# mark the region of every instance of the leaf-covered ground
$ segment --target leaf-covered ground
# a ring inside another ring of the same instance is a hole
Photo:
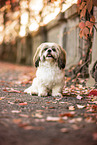
[[[22,66],[1,62],[0,63],[0,145],[57,145],[65,145],[63,144],[72,145],[96,145],[97,141],[97,126],[96,122],[97,116],[97,91],[92,88],[82,87],[86,80],[79,79],[79,84],[75,83],[75,80],[72,80],[72,83],[69,87],[65,86],[63,90],[63,98],[57,97],[50,97],[52,96],[45,97],[31,96],[23,92],[25,88],[31,85],[32,80],[35,76],[35,69],[31,67],[26,66]],[[68,84],[70,78],[66,78],[66,84]]]

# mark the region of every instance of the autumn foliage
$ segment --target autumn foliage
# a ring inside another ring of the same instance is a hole
[[[80,18],[81,22],[80,21],[79,26],[81,30],[80,29],[80,34],[79,34],[81,38],[84,37],[87,39],[88,37],[93,35],[93,29],[95,26],[95,18],[93,14],[93,7],[96,6],[97,6],[97,0],[78,0],[77,4],[78,6],[78,13],[80,14]]]

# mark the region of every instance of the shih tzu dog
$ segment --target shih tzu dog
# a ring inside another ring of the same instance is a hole
[[[39,96],[49,96],[47,95],[56,96],[62,96],[62,90],[64,86],[64,70],[66,62],[66,54],[65,50],[58,45],[59,44],[54,43],[46,42],[48,43],[43,43],[38,47],[33,60],[34,60],[35,66],[37,67],[36,76],[33,81],[31,86],[24,91],[25,92],[31,94],[37,94]]]

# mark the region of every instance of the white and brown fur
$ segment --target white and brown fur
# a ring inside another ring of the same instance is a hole
[[[62,96],[62,90],[64,86],[64,70],[66,62],[66,54],[65,50],[58,45],[59,44],[54,43],[46,42],[48,43],[43,43],[38,47],[34,57],[34,61],[36,68],[37,66],[36,76],[33,81],[31,86],[24,91],[25,92],[31,94],[37,94],[39,96],[48,96],[48,94],[52,96]]]

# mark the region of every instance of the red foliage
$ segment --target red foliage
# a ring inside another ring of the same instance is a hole
[[[91,90],[88,95],[89,96],[93,96],[91,95],[96,96],[97,96],[97,89],[93,89],[95,90]]]
[[[92,31],[95,24],[95,18],[91,13],[91,9],[92,11],[93,6],[97,6],[97,1],[95,0],[78,0],[77,4],[78,6],[78,11],[80,15],[80,19],[82,20],[79,24],[79,26],[81,30],[80,29],[80,34],[79,34],[81,38],[84,37],[85,37],[87,40],[88,36],[92,36]],[[90,18],[88,21],[86,18],[86,13],[88,12]]]

